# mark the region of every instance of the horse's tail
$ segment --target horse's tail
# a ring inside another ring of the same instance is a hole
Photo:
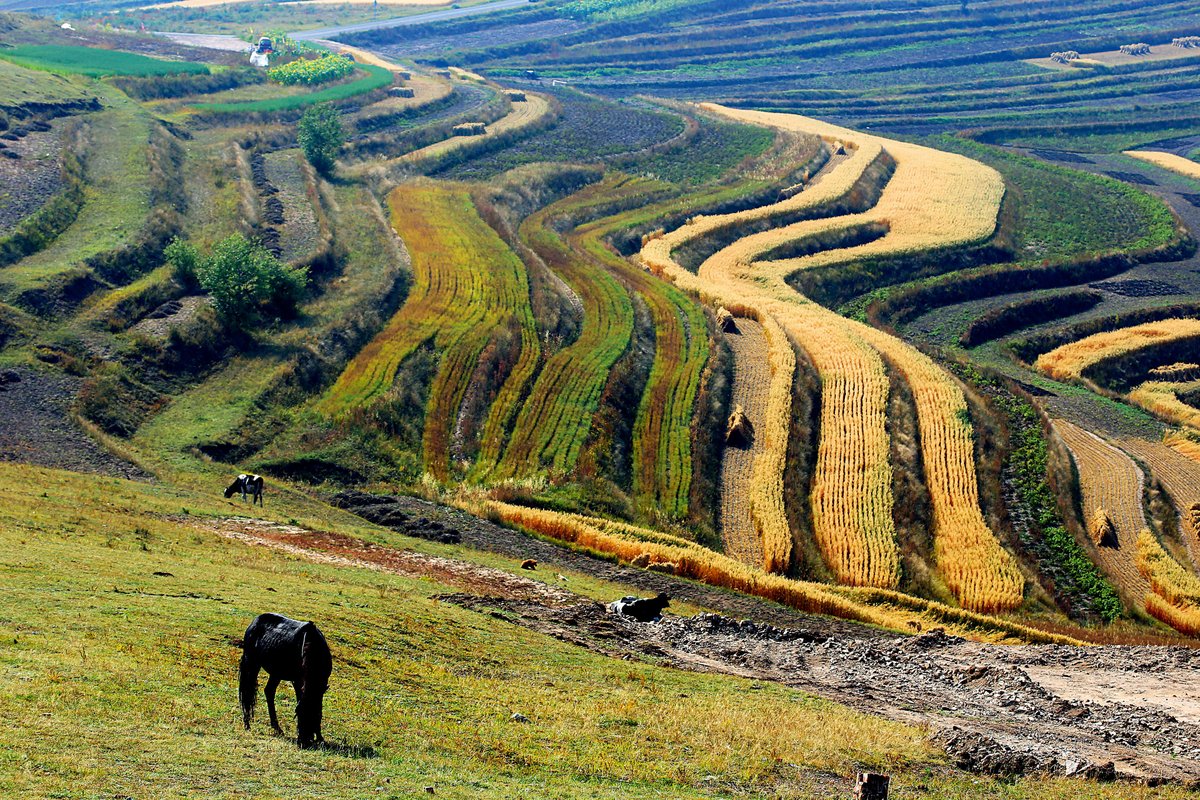
[[[257,680],[260,667],[254,653],[254,649],[247,635],[244,645],[239,667],[239,701],[243,711],[244,725],[248,731],[253,716],[257,695]]]

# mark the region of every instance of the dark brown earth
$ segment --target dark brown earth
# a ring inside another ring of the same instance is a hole
[[[429,556],[347,537],[253,520],[223,520],[215,528],[230,537],[333,563],[432,577],[458,590],[441,598],[611,657],[645,659],[672,667],[784,683],[872,714],[926,727],[959,767],[972,771],[1002,774],[1046,773],[1200,785],[1200,650],[1178,647],[1132,647],[996,646],[967,641],[935,631],[909,637],[839,620],[805,615],[765,601],[618,564],[561,547],[420,499],[386,496],[390,525],[411,534],[429,526],[434,535],[452,528],[466,545],[512,557],[514,571],[526,557],[538,560],[537,572],[513,574],[455,559]],[[608,613],[604,605],[570,592],[570,584],[556,577],[562,569],[634,586],[644,595],[665,591],[677,600],[719,611],[685,618],[668,614],[660,623],[644,624]],[[341,495],[340,505],[351,505],[369,495]],[[371,504],[377,517],[383,504],[377,496]]]
[[[136,479],[148,479],[148,475],[140,469],[105,450],[78,425],[68,410],[78,388],[78,380],[57,372],[42,372],[27,368],[0,370],[0,461],[16,461],[41,466]]]

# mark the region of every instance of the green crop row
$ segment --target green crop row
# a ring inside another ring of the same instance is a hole
[[[349,364],[317,408],[326,414],[340,415],[366,408],[388,392],[401,362],[430,340],[442,358],[430,391],[424,431],[423,446],[426,468],[439,479],[448,476],[450,434],[482,352],[508,318],[530,318],[527,281],[522,263],[478,215],[466,191],[423,184],[407,184],[395,190],[389,199],[393,225],[411,253],[414,282],[407,300],[382,331]]]
[[[339,101],[385,87],[393,81],[393,74],[387,69],[371,65],[358,65],[359,69],[365,70],[367,74],[357,80],[332,86],[307,94],[286,96],[256,101],[194,104],[194,108],[204,111],[228,113],[229,112],[252,113],[285,111],[304,107],[315,103]]]
[[[583,324],[577,341],[549,356],[516,419],[510,442],[492,476],[506,478],[548,471],[561,474],[572,471],[592,428],[592,420],[611,369],[628,347],[633,327],[633,307],[628,292],[617,280],[591,262],[580,258],[550,224],[553,218],[570,209],[575,200],[572,196],[527,218],[518,231],[519,238],[569,285],[583,305]]]
[[[90,47],[63,45],[19,45],[0,49],[0,57],[22,66],[54,72],[60,72],[99,77],[111,75],[147,76],[180,73],[207,73],[210,69],[204,64],[182,61],[170,61],[127,52]]]

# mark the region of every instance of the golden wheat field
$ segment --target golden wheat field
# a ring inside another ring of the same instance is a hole
[[[1124,152],[1124,154],[1191,178],[1200,180],[1200,164],[1188,158],[1170,153],[1155,151],[1131,151]]]
[[[1162,419],[1174,424],[1200,428],[1200,411],[1179,399],[1179,393],[1200,389],[1200,381],[1193,381],[1182,383],[1159,381],[1148,381],[1134,388],[1129,394],[1129,400]]]
[[[1148,529],[1143,529],[1137,537],[1138,565],[1151,587],[1151,592],[1147,595],[1146,608],[1149,613],[1183,633],[1194,636],[1200,634],[1200,578],[1183,568],[1171,557]]]
[[[1200,319],[1176,318],[1132,326],[1113,331],[1098,333],[1061,346],[1039,356],[1034,366],[1051,377],[1060,380],[1078,379],[1089,368],[1105,360],[1119,357],[1149,346],[1200,337]]]
[[[882,151],[895,160],[895,170],[874,207],[865,213],[805,221],[745,236],[708,258],[695,276],[675,263],[671,254],[683,244],[719,228],[779,212],[770,206],[715,218],[701,218],[645,245],[641,254],[644,264],[712,302],[741,307],[762,318],[774,319],[810,357],[823,381],[819,447],[811,499],[816,541],[835,574],[843,583],[882,587],[896,586],[900,570],[891,509],[893,503],[886,417],[888,382],[882,357],[894,364],[912,389],[918,412],[927,482],[933,502],[935,550],[939,570],[961,603],[973,609],[1011,609],[1022,602],[1024,580],[1014,560],[1000,545],[979,511],[969,417],[962,392],[953,379],[919,351],[891,336],[828,311],[795,292],[785,281],[794,272],[873,256],[902,254],[983,241],[993,233],[1004,186],[997,172],[967,158],[862,134],[796,115],[741,111],[707,104],[703,107],[740,121],[814,134],[852,148],[853,154],[803,192],[777,205],[825,204],[845,195]],[[887,226],[884,235],[866,244],[825,250],[802,258],[766,262],[754,260],[781,244],[828,233],[849,230],[870,223]],[[782,386],[791,376],[773,377]]]

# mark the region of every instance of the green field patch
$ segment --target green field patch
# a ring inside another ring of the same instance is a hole
[[[0,106],[19,106],[31,103],[57,103],[87,101],[94,96],[78,84],[62,76],[49,74],[43,70],[28,69],[10,61],[6,61],[0,58]],[[7,51],[0,48],[0,55]]]
[[[148,76],[180,73],[207,73],[209,69],[207,65],[194,62],[170,61],[122,51],[70,45],[19,45],[15,47],[0,49],[0,58],[29,68],[97,77],[113,75]]]
[[[304,107],[315,103],[339,101],[379,89],[391,84],[393,80],[393,73],[385,68],[372,65],[358,65],[366,74],[354,80],[327,87],[318,91],[302,94],[289,95],[244,102],[199,103],[191,106],[197,110],[228,113],[233,112],[249,113],[285,111]],[[274,87],[276,91],[280,91],[279,87]]]

